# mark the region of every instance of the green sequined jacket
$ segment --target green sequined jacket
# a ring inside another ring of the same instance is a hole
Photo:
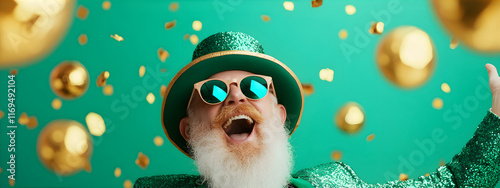
[[[392,181],[381,184],[369,184],[360,179],[349,166],[341,162],[334,162],[319,165],[315,167],[301,170],[293,174],[288,187],[376,187],[494,187],[498,182],[500,175],[500,118],[490,111],[488,111],[486,116],[478,127],[472,138],[461,151],[453,157],[452,161],[444,166],[439,167],[436,171],[427,176],[421,176],[416,179],[411,179],[404,181]],[[161,175],[148,177],[144,177],[137,179],[134,185],[135,188],[155,187],[207,187],[198,175],[186,175],[182,174],[180,175]]]

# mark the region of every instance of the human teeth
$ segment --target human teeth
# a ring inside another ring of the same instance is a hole
[[[253,124],[253,121],[249,116],[245,115],[237,115],[239,116],[234,116],[229,119],[226,123],[223,128],[227,128],[232,122],[232,121],[242,119],[246,119],[249,124]]]

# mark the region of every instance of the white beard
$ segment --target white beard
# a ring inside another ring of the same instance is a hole
[[[277,106],[273,111],[273,118],[268,120],[264,120],[262,124],[256,126],[254,131],[260,134],[259,147],[253,151],[254,155],[235,156],[234,151],[227,144],[220,130],[214,129],[210,130],[211,125],[201,124],[194,116],[190,117],[190,123],[191,127],[188,134],[192,136],[189,143],[200,174],[210,187],[219,188],[252,188],[256,187],[269,188],[280,188],[287,185],[293,165],[293,161],[291,147],[288,141],[288,134],[281,122]]]

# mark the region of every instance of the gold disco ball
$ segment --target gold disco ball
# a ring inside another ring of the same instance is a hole
[[[66,99],[74,99],[79,97],[83,95],[87,90],[89,86],[89,75],[87,69],[80,63],[76,61],[64,61],[55,67],[52,71],[50,75],[50,85],[53,91],[59,96]]]
[[[349,102],[340,108],[337,112],[334,119],[338,128],[340,128],[343,132],[351,134],[356,133],[363,127],[365,120],[365,116],[363,108],[357,103],[353,102]]]
[[[435,67],[435,51],[434,46],[428,34],[416,27],[410,26],[401,26],[392,31],[382,39],[382,40],[379,44],[376,56],[376,60],[379,68],[385,77],[398,86],[405,88],[413,88],[421,85],[431,77]]]
[[[75,0],[0,0],[0,67],[19,66],[24,65],[45,55],[52,51],[56,45],[58,45],[68,29],[73,19],[73,15],[75,3]]]
[[[49,169],[57,174],[67,176],[75,173],[83,169],[89,172],[91,171],[90,159],[93,149],[93,143],[89,134],[83,125],[76,121],[70,120],[54,120],[44,127],[38,136],[37,145],[37,150],[38,156],[42,163]]]
[[[467,46],[473,49],[481,52],[496,53],[500,52],[500,1],[496,0],[432,0],[432,4],[439,19],[446,29],[455,37],[456,37]]]

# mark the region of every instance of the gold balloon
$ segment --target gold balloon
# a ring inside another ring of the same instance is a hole
[[[500,1],[496,0],[432,0],[432,3],[439,19],[447,30],[461,41],[467,46],[475,50],[482,52],[487,52],[491,53],[500,52]]]
[[[44,127],[38,136],[37,145],[37,150],[38,156],[42,163],[49,169],[58,174],[67,176],[75,173],[83,169],[89,172],[91,172],[90,159],[93,149],[93,143],[88,132],[83,125],[76,121],[70,120],[54,120]]]
[[[343,131],[347,133],[355,133],[359,131],[362,127],[363,126],[365,121],[365,117],[363,109],[360,105],[354,102],[349,102],[340,108],[335,117],[335,121],[338,127]]]
[[[63,98],[70,99],[74,99],[79,97],[84,94],[87,90],[89,85],[89,75],[86,68],[83,65],[76,61],[65,61],[56,66],[52,71],[50,77],[50,85],[53,91],[59,96]]]
[[[72,0],[46,0],[42,1],[28,0],[0,0],[0,67],[17,66],[26,64],[51,52],[55,46],[59,44],[61,40],[66,33],[73,19],[73,12],[76,1]]]
[[[430,78],[435,67],[435,51],[434,46],[428,34],[425,32],[413,26],[402,26],[392,31],[384,37],[378,47],[376,59],[378,66],[387,79],[388,79],[397,85],[406,88],[413,88],[421,85]]]

